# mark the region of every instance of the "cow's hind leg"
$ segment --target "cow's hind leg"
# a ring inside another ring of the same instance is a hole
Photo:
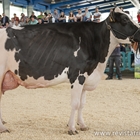
[[[78,117],[77,122],[80,127],[81,130],[84,131],[88,130],[90,128],[86,127],[86,126],[84,122],[83,116],[82,113],[84,106],[86,102],[86,92],[84,89],[81,95],[80,104],[78,111]]]
[[[76,83],[72,86],[71,93],[71,104],[72,110],[71,108],[71,113],[68,125],[69,127],[69,129],[68,134],[73,135],[77,134],[78,133],[75,127],[75,114],[78,109],[79,109],[80,103],[81,94],[82,94],[83,85],[78,84],[80,83]]]

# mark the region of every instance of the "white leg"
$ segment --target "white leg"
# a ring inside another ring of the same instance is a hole
[[[1,99],[2,93],[0,91],[0,133],[8,131],[5,126],[4,126],[2,122],[1,111]]]
[[[71,113],[68,125],[69,127],[69,131],[67,132],[71,135],[77,134],[79,132],[76,131],[75,124],[75,114],[77,109],[78,111],[80,104],[80,100],[83,87],[84,86],[80,85],[78,82],[74,84],[72,89],[71,90],[71,104],[72,110],[71,108]]]
[[[1,66],[0,67],[0,133],[4,132],[8,132],[8,131],[4,125],[3,126],[3,122],[1,114],[1,103],[2,93],[1,88],[2,90],[2,83],[4,74],[5,66],[3,65]]]
[[[78,115],[77,122],[79,125],[81,130],[84,131],[88,130],[88,129],[85,124],[84,121],[82,113],[84,106],[86,102],[86,92],[87,91],[83,90],[81,96],[80,102],[80,106],[78,110]]]

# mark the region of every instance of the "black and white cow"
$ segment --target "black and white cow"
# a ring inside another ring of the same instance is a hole
[[[100,23],[87,22],[75,23],[60,23],[54,24],[40,25],[20,27],[17,29],[10,28],[0,30],[0,94],[0,98],[5,91],[16,88],[20,85],[30,89],[31,88],[39,88],[52,86],[64,82],[70,82],[71,86],[71,113],[70,118],[68,123],[69,129],[68,133],[72,135],[77,133],[75,126],[75,113],[78,109],[78,118],[77,122],[79,125],[81,130],[88,130],[84,122],[82,115],[82,110],[84,106],[85,102],[86,95],[85,91],[94,90],[98,84],[104,72],[106,64],[106,60],[114,49],[116,45],[122,41],[121,39],[125,40],[127,37],[131,37],[135,42],[140,42],[140,33],[138,25],[131,20],[132,19],[118,8],[115,9],[109,16],[106,20]],[[0,132],[3,132],[7,130],[3,124],[0,111]]]

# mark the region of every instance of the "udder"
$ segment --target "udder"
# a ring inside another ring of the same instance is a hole
[[[18,81],[18,79],[17,79],[15,74],[10,71],[9,71],[5,74],[2,84],[2,90],[3,94],[5,91],[17,88],[19,86]]]

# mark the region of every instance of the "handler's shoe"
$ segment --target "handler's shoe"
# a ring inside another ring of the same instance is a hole
[[[122,77],[118,77],[118,80],[122,80]]]
[[[110,80],[114,78],[108,76],[106,79],[106,80]]]

